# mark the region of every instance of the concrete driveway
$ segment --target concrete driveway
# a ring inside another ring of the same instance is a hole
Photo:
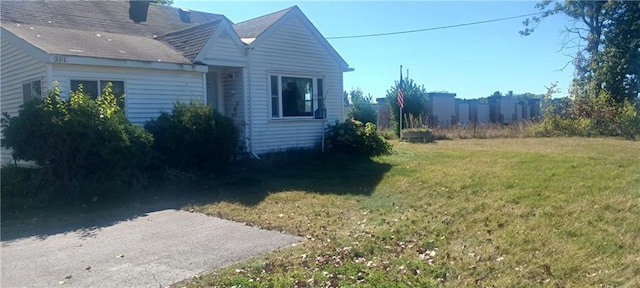
[[[77,229],[59,233],[51,233],[44,237],[32,236],[7,240],[3,240],[1,246],[1,287],[163,287],[192,277],[197,274],[218,268],[282,247],[297,243],[300,238],[272,231],[262,230],[238,223],[200,214],[171,209],[166,209],[142,214],[133,218],[98,227]]]

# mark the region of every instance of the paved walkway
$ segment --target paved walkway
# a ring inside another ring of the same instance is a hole
[[[300,238],[276,232],[257,229],[238,223],[196,213],[167,209],[141,215],[130,220],[126,220],[107,226],[90,229],[78,229],[67,232],[40,237],[35,236],[2,241],[1,248],[1,287],[164,287],[191,277],[197,274],[219,268],[280,247],[291,245],[298,242]]]

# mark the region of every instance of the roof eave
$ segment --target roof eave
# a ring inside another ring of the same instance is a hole
[[[122,59],[102,58],[86,56],[50,54],[49,62],[59,64],[83,65],[115,67],[137,68],[167,70],[179,71],[196,72],[207,72],[209,68],[205,65],[194,64],[188,63],[179,63],[156,61],[158,62],[140,60]]]

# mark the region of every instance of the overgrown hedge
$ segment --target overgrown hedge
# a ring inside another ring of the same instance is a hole
[[[636,139],[640,138],[640,117],[638,103],[627,101],[620,103],[614,102],[612,97],[605,93],[602,93],[597,96],[584,97],[580,97],[569,99],[562,105],[550,106],[545,109],[545,116],[535,131],[536,135],[541,136],[568,136],[597,137],[602,136],[623,137],[627,139]]]
[[[4,207],[7,201],[28,205],[38,205],[57,201],[61,198],[74,199],[96,193],[96,189],[88,189],[90,185],[102,183],[125,183],[150,164],[152,135],[128,121],[119,105],[119,100],[112,92],[110,83],[95,100],[84,93],[81,88],[64,101],[60,96],[60,89],[55,85],[53,90],[42,100],[34,100],[25,104],[21,107],[17,116],[12,117],[7,113],[3,113],[1,121],[3,132],[2,146],[11,149],[15,160],[26,161],[36,164],[38,168],[3,167],[2,172],[2,199]]]
[[[95,100],[81,90],[71,93],[69,99],[63,100],[60,96],[60,89],[56,86],[42,101],[36,100],[27,103],[21,107],[18,116],[12,117],[3,112],[2,125],[4,127],[2,145],[12,150],[15,159],[34,162],[44,169],[50,181],[55,181],[64,184],[85,180],[102,181],[125,178],[133,171],[140,169],[149,163],[151,145],[153,140],[152,136],[141,128],[129,122],[118,104],[118,100],[112,92],[110,83]]]
[[[206,105],[192,101],[188,104],[182,103],[175,103],[172,113],[163,113],[156,119],[146,122],[145,127],[154,137],[153,147],[157,154],[157,159],[162,165],[182,171],[192,172],[196,171],[217,172],[225,169],[233,159],[234,155],[238,152],[239,142],[239,132],[231,119],[220,114]]]

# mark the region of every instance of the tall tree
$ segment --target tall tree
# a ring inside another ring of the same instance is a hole
[[[363,91],[359,88],[355,88],[350,91],[350,99],[352,104],[350,109],[347,113],[347,117],[366,123],[371,122],[369,123],[377,124],[377,112],[372,103],[373,98],[369,93],[366,97]]]
[[[349,93],[347,91],[343,91],[343,105],[345,106],[349,106],[350,104],[349,97]]]
[[[423,85],[418,85],[413,79],[405,78],[403,82],[404,107],[403,112],[403,119],[414,118],[422,119],[427,116],[428,106],[427,93]],[[386,96],[389,106],[396,131],[398,131],[400,115],[398,100],[397,98],[398,94],[398,87],[399,81],[396,81],[394,85],[387,90]],[[406,121],[403,121],[403,128],[408,127]]]
[[[620,1],[610,17],[612,22],[608,25],[604,40],[604,48],[601,53],[602,57],[601,66],[596,77],[606,85],[604,88],[614,97],[618,100],[631,100],[637,97],[640,92],[640,2],[636,1]]]
[[[627,100],[632,100],[638,97],[640,70],[639,60],[640,56],[640,2],[615,0],[603,1],[589,1],[567,0],[563,2],[556,2],[549,0],[545,0],[534,6],[542,11],[541,16],[527,19],[523,22],[525,29],[519,32],[523,35],[530,35],[544,18],[557,14],[563,14],[573,20],[573,25],[564,29],[568,36],[562,48],[578,48],[573,61],[575,72],[572,88],[572,94],[576,97],[598,96],[604,92],[612,97],[616,102],[621,103]]]

